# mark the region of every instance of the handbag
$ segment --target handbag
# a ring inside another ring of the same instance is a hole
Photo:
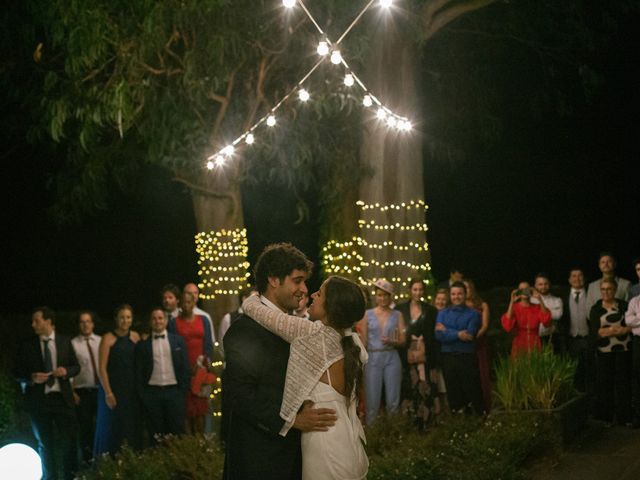
[[[409,364],[420,364],[426,362],[426,350],[424,340],[422,335],[418,336],[412,335],[411,340],[410,346],[407,352],[407,359]]]

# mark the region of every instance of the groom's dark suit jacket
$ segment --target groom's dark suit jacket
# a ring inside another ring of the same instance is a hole
[[[279,414],[282,400],[289,353],[289,344],[264,328],[246,315],[242,315],[231,325],[224,338],[226,366],[223,378],[223,422],[227,431],[224,479],[229,480],[276,480],[301,478],[300,432],[292,428],[285,437],[280,436],[279,432],[284,423]]]
[[[32,413],[36,413],[45,400],[45,384],[35,384],[31,382],[31,374],[45,371],[43,354],[42,354],[40,338],[35,335],[25,343],[22,347],[15,371],[17,379],[27,385],[25,391],[25,408]],[[55,342],[57,361],[57,366],[67,368],[67,377],[59,378],[60,390],[65,402],[69,408],[75,408],[72,389],[69,380],[81,371],[69,337],[60,334],[56,332],[55,337]]]

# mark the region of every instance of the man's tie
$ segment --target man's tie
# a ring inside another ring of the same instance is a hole
[[[50,350],[48,344],[51,339],[47,338],[43,339],[44,345],[44,368],[47,373],[51,373],[53,370],[52,359]],[[54,385],[55,381],[55,377],[52,375],[50,375],[45,384],[50,387]]]
[[[99,383],[99,379],[97,374],[97,370],[96,366],[95,359],[90,343],[90,337],[86,337],[86,343],[90,358],[92,371],[96,387]]]
[[[154,335],[154,337],[152,338],[157,339],[161,339],[165,338],[165,335],[163,334],[161,335]]]
[[[574,299],[575,303],[578,303],[579,301],[580,291],[576,291],[575,294]]]

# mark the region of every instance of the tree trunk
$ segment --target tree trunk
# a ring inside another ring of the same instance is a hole
[[[369,245],[374,244],[379,248],[363,247],[364,267],[361,275],[365,281],[383,277],[396,284],[396,291],[406,297],[409,278],[417,276],[430,280],[429,254],[426,248],[426,234],[423,175],[422,140],[418,127],[409,132],[404,132],[388,127],[384,121],[372,119],[366,127],[361,152],[363,165],[373,171],[373,175],[364,179],[360,189],[360,198],[364,203],[360,211],[361,236]],[[388,24],[377,37],[368,66],[366,81],[373,94],[395,113],[415,120],[420,114],[419,100],[416,87],[418,79],[417,65],[419,61],[416,42],[407,37],[408,28],[403,28],[404,19],[397,17],[395,24]],[[396,208],[385,208],[392,205]]]
[[[201,296],[203,307],[211,315],[217,332],[220,321],[224,315],[238,307],[238,291],[246,286],[248,281],[245,273],[248,271],[245,228],[241,200],[240,185],[237,180],[238,159],[233,161],[230,166],[218,167],[212,171],[204,173],[198,180],[198,185],[191,188],[191,193],[198,232],[195,238],[199,270]]]

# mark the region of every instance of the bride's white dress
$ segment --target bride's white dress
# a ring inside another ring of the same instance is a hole
[[[314,408],[330,408],[336,410],[338,419],[337,424],[326,432],[308,432],[302,434],[302,441],[303,480],[352,480],[366,478],[369,462],[363,446],[365,439],[363,428],[357,414],[357,398],[353,398],[347,408],[346,398],[335,390],[332,386],[319,381],[312,390],[309,399],[314,402]],[[330,381],[329,370],[327,373]]]

